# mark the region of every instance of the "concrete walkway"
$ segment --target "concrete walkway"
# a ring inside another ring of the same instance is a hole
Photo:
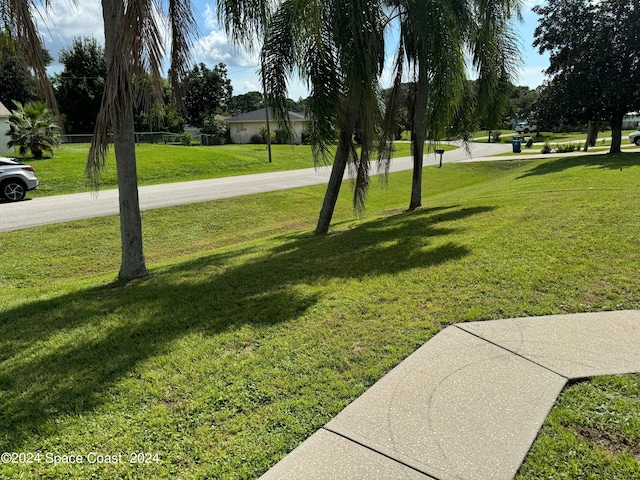
[[[514,477],[557,397],[568,381],[601,375],[640,372],[640,311],[616,311],[464,323],[453,325],[443,330],[410,356],[265,474],[263,480],[304,479],[439,479],[510,479]]]

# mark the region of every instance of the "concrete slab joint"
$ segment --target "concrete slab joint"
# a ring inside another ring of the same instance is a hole
[[[386,375],[327,424],[261,477],[266,480],[275,479],[510,479],[515,475],[557,397],[569,380],[603,375],[640,372],[640,311],[617,311],[463,323],[447,327]]]

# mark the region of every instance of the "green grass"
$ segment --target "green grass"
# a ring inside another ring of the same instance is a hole
[[[269,163],[266,145],[228,145],[203,147],[195,146],[138,144],[136,148],[139,185],[146,185],[278,171],[306,168],[312,168],[314,164],[310,145],[272,145],[273,162]],[[39,189],[29,193],[29,197],[36,197],[81,192],[87,190],[85,170],[89,144],[68,144],[57,151],[54,157],[37,160],[28,157],[21,159],[35,167],[40,183]],[[117,188],[117,181],[114,152],[110,149],[107,159],[107,167],[102,176],[101,189]],[[396,143],[394,157],[411,156],[410,143]],[[440,147],[449,150],[457,147],[446,145]]]
[[[601,377],[589,382],[580,382],[565,389],[549,416],[516,479],[521,480],[548,478],[558,478],[626,480],[640,478],[640,375],[625,375],[612,377]]]
[[[320,239],[311,235],[325,188],[318,186],[143,212],[145,247],[151,278],[126,284],[114,283],[119,261],[118,218],[110,217],[0,234],[0,287],[0,451],[64,454],[158,452],[158,461],[142,465],[0,464],[0,478],[255,478],[355,399],[386,372],[449,323],[570,312],[640,308],[640,259],[636,253],[640,229],[640,154],[546,160],[465,163],[425,169],[424,209],[406,213],[411,172],[392,174],[387,190],[372,181],[367,217],[357,221],[351,213],[348,183],[342,190],[331,234]],[[619,396],[632,399],[621,414],[640,419],[634,387]],[[640,426],[619,430],[627,441],[637,441]],[[573,463],[557,475],[578,478]],[[533,459],[531,478],[547,469]],[[543,440],[541,457],[553,456]],[[591,428],[625,423],[612,416],[611,422]],[[637,469],[637,456],[623,461]]]

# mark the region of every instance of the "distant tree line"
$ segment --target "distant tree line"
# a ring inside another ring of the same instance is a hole
[[[185,124],[201,128],[208,132],[219,129],[221,125],[215,124],[215,116],[235,116],[264,107],[263,93],[255,91],[233,96],[233,88],[228,78],[226,65],[221,63],[211,68],[200,62],[190,70],[182,85],[182,90],[177,100],[167,79],[163,79],[161,102],[149,103],[146,99],[151,98],[152,83],[149,78],[136,78],[136,85],[138,93],[135,108],[135,130],[140,131],[166,131],[179,133],[183,132]],[[89,134],[93,132],[103,93],[107,74],[104,48],[92,37],[74,38],[71,45],[60,52],[58,58],[63,67],[62,71],[53,75],[51,81],[61,114],[65,133],[74,134]],[[9,109],[14,109],[14,101],[24,105],[32,101],[41,101],[41,95],[37,83],[18,46],[0,42],[0,101]],[[289,100],[290,111],[304,112],[304,99],[297,102]],[[45,49],[43,54],[48,66],[54,60]]]

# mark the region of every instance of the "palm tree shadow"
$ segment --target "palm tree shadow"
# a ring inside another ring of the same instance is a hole
[[[323,299],[318,289],[299,287],[320,286],[336,278],[356,278],[397,273],[417,267],[427,268],[462,258],[470,253],[467,247],[450,242],[433,245],[435,238],[447,236],[457,229],[444,224],[489,211],[491,206],[469,209],[425,209],[365,223],[350,230],[319,238],[308,235],[282,235],[271,250],[256,255],[251,249],[206,256],[169,267],[146,281],[102,286],[14,308],[0,316],[0,450],[17,452],[35,435],[49,435],[58,417],[92,411],[107,402],[108,391],[117,381],[130,375],[137,365],[155,356],[170,352],[173,341],[191,333],[214,336],[250,325],[257,329],[297,319]]]
[[[617,170],[640,165],[640,158],[637,154],[624,152],[619,154],[590,155],[567,157],[549,161],[539,164],[518,178],[519,179],[535,176],[551,174],[561,172],[573,168],[582,167]]]

